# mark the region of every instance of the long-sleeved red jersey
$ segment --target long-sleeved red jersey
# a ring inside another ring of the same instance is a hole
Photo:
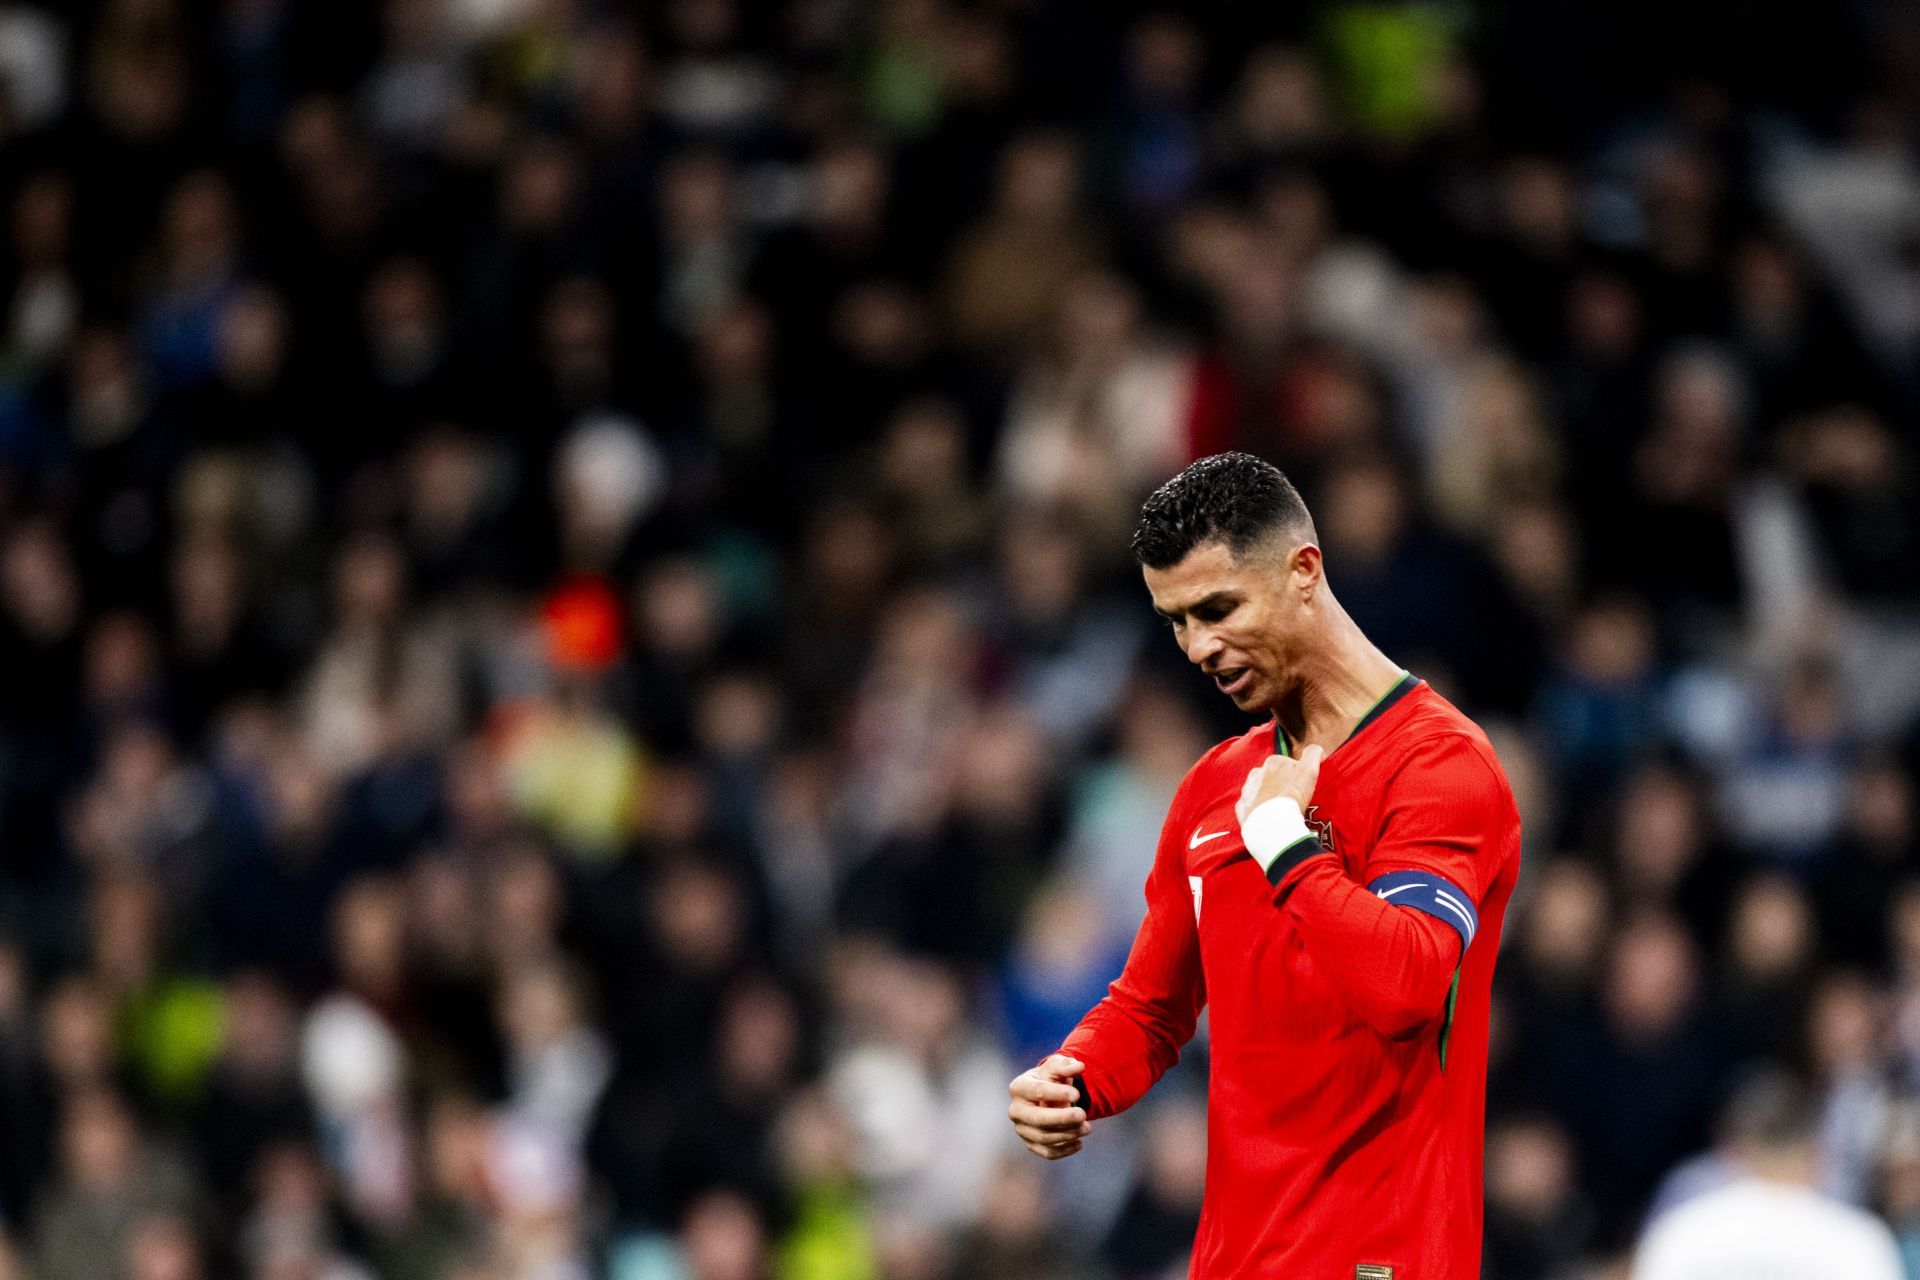
[[[1509,784],[1483,731],[1429,686],[1407,675],[1324,760],[1306,818],[1317,835],[1290,848],[1265,872],[1244,850],[1234,809],[1248,772],[1287,743],[1273,722],[1215,747],[1190,770],[1172,802],[1146,889],[1149,909],[1122,974],[1060,1050],[1086,1064],[1081,1084],[1090,1116],[1111,1116],[1136,1102],[1177,1058],[1204,1005],[1212,1006],[1207,1185],[1189,1275],[1327,1280],[1477,1280],[1481,1266],[1483,1142],[1490,988],[1504,913],[1519,871],[1519,819]]]

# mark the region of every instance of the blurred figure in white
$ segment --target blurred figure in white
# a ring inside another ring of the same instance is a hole
[[[937,1237],[978,1220],[1005,1148],[986,1120],[1004,1109],[988,1087],[1005,1064],[998,1048],[968,1021],[966,995],[960,977],[951,967],[884,949],[848,950],[835,980],[844,1024],[861,1029],[829,1061],[826,1079],[829,1095],[849,1119],[855,1132],[858,1169],[871,1186],[879,1212],[898,1228],[925,1228]]]
[[[1643,1238],[1633,1265],[1632,1280],[1900,1280],[1904,1274],[1893,1235],[1877,1217],[1815,1191],[1819,1160],[1814,1109],[1803,1090],[1785,1076],[1767,1075],[1749,1084],[1730,1104],[1724,1132],[1738,1173],[1731,1183],[1691,1199],[1655,1220]]]
[[[568,1162],[576,1161],[595,1107],[612,1073],[613,1055],[606,1039],[588,1019],[582,980],[563,964],[551,961],[514,970],[502,980],[497,1016],[507,1050],[508,1110],[513,1120],[565,1154]]]

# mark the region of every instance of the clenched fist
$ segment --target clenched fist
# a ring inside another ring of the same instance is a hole
[[[1084,1110],[1076,1105],[1077,1089],[1073,1081],[1084,1069],[1082,1062],[1056,1053],[1034,1068],[1015,1078],[1009,1085],[1011,1100],[1008,1113],[1018,1136],[1029,1150],[1051,1161],[1078,1153],[1092,1126]]]
[[[1284,797],[1292,800],[1303,813],[1307,808],[1316,784],[1324,751],[1319,745],[1308,745],[1297,759],[1279,754],[1272,755],[1248,774],[1235,812],[1243,825],[1251,813],[1266,801]]]

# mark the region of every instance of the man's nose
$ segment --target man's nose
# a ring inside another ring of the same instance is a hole
[[[1190,626],[1186,642],[1186,655],[1193,664],[1203,666],[1223,647],[1215,635],[1207,628],[1196,626]]]

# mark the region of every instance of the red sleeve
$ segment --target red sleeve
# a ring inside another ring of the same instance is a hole
[[[1512,801],[1503,780],[1465,735],[1443,735],[1415,745],[1389,784],[1380,833],[1359,884],[1313,842],[1273,864],[1276,899],[1294,920],[1310,952],[1360,1015],[1385,1036],[1410,1036],[1445,1014],[1455,969],[1478,928],[1477,910],[1497,872],[1498,835]]]
[[[1082,1082],[1088,1116],[1098,1118],[1117,1114],[1132,1105],[1177,1061],[1182,1046],[1192,1037],[1205,997],[1191,892],[1184,877],[1184,811],[1188,785],[1201,768],[1197,765],[1176,793],[1161,833],[1154,864],[1146,883],[1147,911],[1123,970],[1106,997],[1087,1014],[1059,1051],[1084,1063]]]
[[[1324,855],[1305,858],[1281,888],[1283,906],[1295,923],[1312,957],[1363,1020],[1387,1037],[1412,1035],[1443,1014],[1461,949],[1458,935],[1434,917],[1383,900],[1348,877],[1333,857]]]

